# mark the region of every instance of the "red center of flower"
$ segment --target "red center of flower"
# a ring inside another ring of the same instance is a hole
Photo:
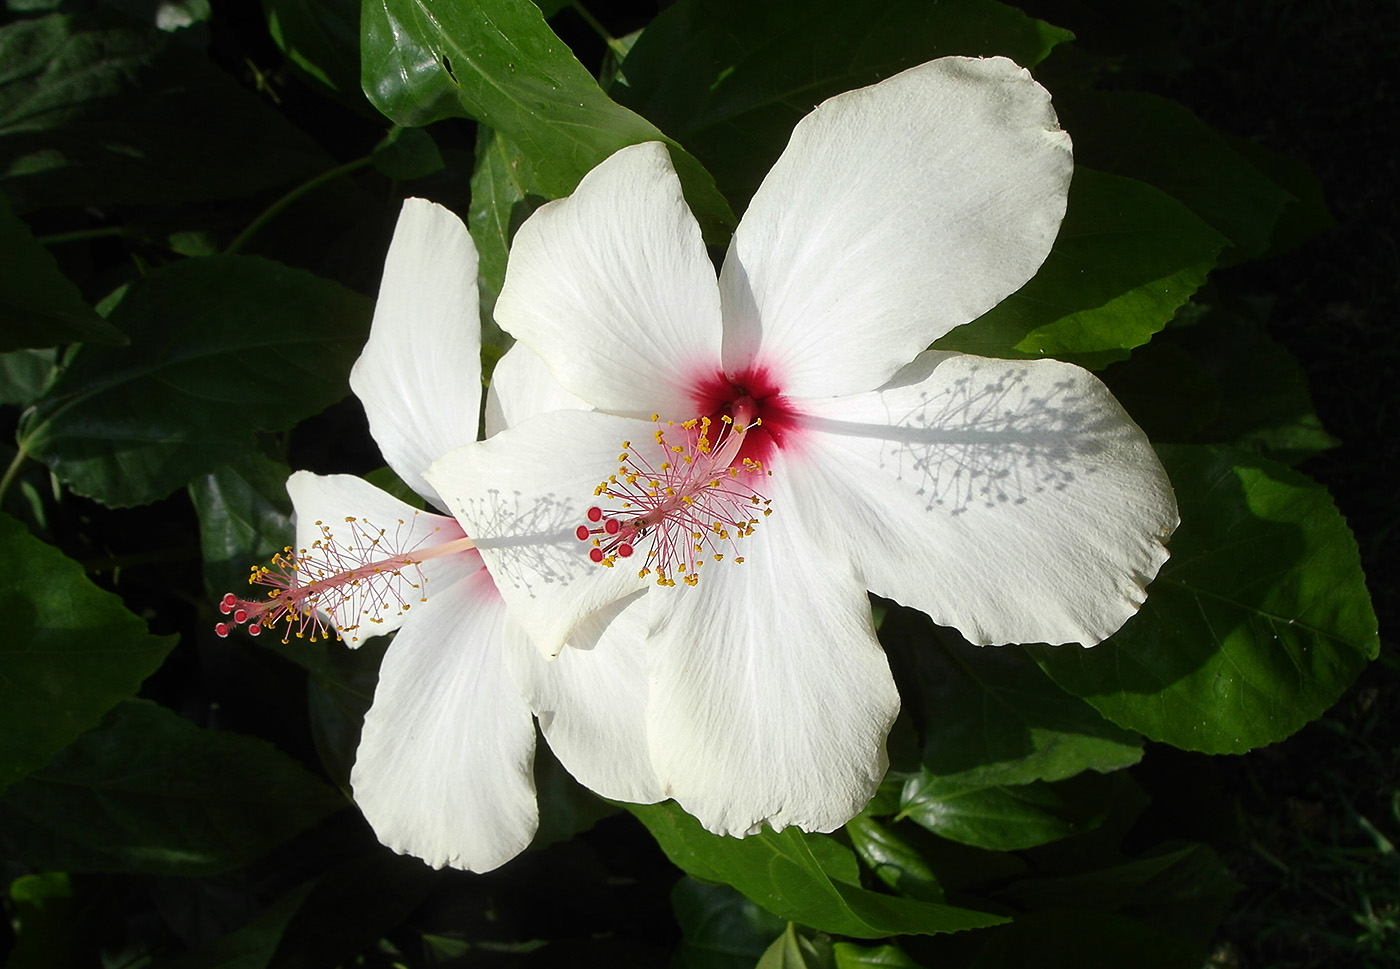
[[[775,451],[782,449],[796,427],[798,412],[780,392],[776,381],[765,366],[752,366],[730,375],[720,372],[697,380],[690,397],[696,406],[695,412],[709,416],[717,426],[724,417],[736,418],[736,411],[745,413],[740,419],[757,420],[757,424],[747,431],[739,457],[767,464]]]

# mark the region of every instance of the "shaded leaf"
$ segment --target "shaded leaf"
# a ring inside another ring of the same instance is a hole
[[[1135,920],[1119,916],[1071,910],[1046,910],[1017,918],[1011,925],[998,927],[988,933],[986,942],[971,965],[971,969],[1080,969],[1198,969],[1204,964],[1206,952],[1174,936]]]
[[[1230,876],[1218,856],[1206,845],[1196,844],[1165,850],[1121,864],[1057,878],[1029,878],[1017,880],[997,896],[1027,910],[1078,908],[1133,917],[1203,947],[1209,943],[1234,894],[1240,887]]]
[[[80,871],[132,871],[159,874],[210,874],[244,865],[306,827],[346,805],[342,797],[264,741],[243,735],[203,730],[149,701],[128,700],[112,711],[100,727],[84,735],[43,768],[9,789],[0,803],[0,854],[36,867]]]
[[[361,13],[363,86],[374,105],[398,124],[412,126],[466,114],[507,135],[529,159],[543,194],[552,198],[570,194],[584,174],[621,147],[647,141],[667,141],[689,203],[708,239],[718,240],[735,219],[707,171],[679,145],[646,120],[613,102],[547,25],[539,8],[528,0],[481,0],[437,6],[422,0],[365,0]]]
[[[294,65],[331,91],[350,96],[361,104],[359,41],[359,0],[261,0],[271,38]]]
[[[675,969],[751,969],[775,937],[783,931],[784,923],[730,886],[705,883],[683,876],[672,889],[672,906],[682,934],[682,941],[676,952]]]
[[[1133,354],[1131,359],[1103,371],[1104,380],[1152,440],[1161,443],[1203,443],[1232,444],[1256,449],[1268,457],[1292,464],[1335,445],[1315,413],[1305,371],[1293,355],[1255,323],[1225,310],[1211,310],[1193,325],[1172,328]]]
[[[57,355],[54,349],[24,349],[0,354],[0,404],[14,404],[27,405],[43,394],[54,375]]]
[[[881,824],[863,813],[850,820],[844,829],[861,861],[883,882],[901,894],[924,901],[940,903],[946,900],[943,891],[931,869],[916,849],[887,826]]]
[[[1137,763],[1141,756],[1141,739],[1113,724],[1086,702],[1068,694],[1045,675],[1031,655],[1018,647],[978,647],[967,643],[950,631],[939,629],[924,615],[909,609],[890,608],[881,631],[908,710],[923,735],[922,769],[950,790],[1062,780],[1086,770],[1111,771]]]
[[[0,790],[49,761],[53,755],[96,724],[107,710],[136,691],[143,680],[158,667],[173,646],[176,638],[150,636],[144,623],[125,608],[118,597],[91,584],[80,565],[52,547],[32,537],[20,523],[0,513],[0,596],[7,604],[6,632],[0,639]]]
[[[80,969],[100,963],[98,936],[101,930],[99,911],[79,898],[66,872],[46,872],[18,877],[10,885],[9,893],[13,906],[14,944],[6,956],[5,969]]]
[[[478,284],[483,343],[495,347],[501,354],[508,348],[511,339],[494,323],[494,306],[503,284],[509,247],[515,231],[544,199],[527,157],[506,136],[482,125],[478,130],[476,166],[471,183],[471,205],[468,218],[469,229],[478,251]]]
[[[76,285],[61,272],[49,251],[37,241],[25,223],[12,212],[7,198],[0,192],[0,262],[6,270],[0,276],[0,352],[26,348],[47,348],[70,342],[91,341],[121,345],[126,342],[125,336],[98,315],[83,298]]]
[[[906,782],[899,817],[906,817],[939,836],[964,844],[998,851],[1021,850],[1091,831],[1107,817],[1113,802],[1114,783],[1110,778],[1090,772],[1059,783],[1036,782],[1027,784],[965,788],[927,772]]]
[[[1251,163],[1226,138],[1179,103],[1160,96],[1133,92],[1080,92],[1055,99],[1062,126],[1073,135],[1077,160],[1084,165],[1144,181],[1173,197],[1230,240],[1235,248],[1221,255],[1225,264],[1260,255],[1267,248],[1276,224],[1293,197]]]
[[[72,490],[114,506],[154,501],[252,447],[254,430],[284,430],[346,395],[350,366],[364,344],[372,302],[330,281],[259,258],[227,256],[174,262],[134,282],[110,318],[132,338],[131,347],[114,350],[85,346],[21,428],[21,447],[50,466]]]
[[[298,913],[314,885],[309,882],[298,886],[280,896],[244,925],[161,965],[161,969],[264,969],[272,963],[288,926]]]
[[[570,839],[575,835],[592,827],[604,818],[620,813],[621,806],[600,798],[577,781],[558,760],[537,729],[535,755],[533,767],[539,812],[539,827],[530,845],[530,851]]]
[[[875,8],[834,0],[768,0],[760,5],[737,0],[682,0],[667,7],[640,35],[621,67],[627,85],[613,87],[617,97],[685,145],[713,172],[722,192],[741,211],[783,148],[795,123],[820,101],[839,93],[876,82],[904,69],[949,54],[1008,56],[1024,66],[1033,67],[1057,44],[1072,36],[992,0],[948,0],[934,4],[918,0],[888,0]]]
[[[936,348],[1012,358],[1054,356],[1096,367],[1127,356],[1126,351],[1143,344],[1164,327],[1202,284],[1228,241],[1178,202],[1163,193],[1134,180],[1076,167],[1067,212],[1050,255],[1032,280],[980,318],[950,332],[934,344]]]
[[[0,168],[0,183],[20,212],[51,205],[93,205],[148,202],[164,204],[242,196],[326,170],[335,164],[310,138],[212,64],[159,30],[105,25],[104,18],[55,14],[0,26]]]
[[[874,938],[899,934],[933,934],[999,924],[1004,918],[988,913],[879,894],[856,885],[857,865],[852,853],[827,836],[805,834],[791,827],[777,833],[767,830],[740,840],[710,834],[672,802],[655,805],[628,805],[629,809],[646,825],[672,862],[697,878],[730,884],[773,914],[820,930],[860,938]]]
[[[357,955],[380,939],[385,931],[403,922],[436,882],[437,873],[413,858],[394,855],[386,851],[376,851],[335,865],[281,895],[244,925],[162,965],[161,969],[304,969],[352,963]]]
[[[443,169],[445,165],[443,158],[430,134],[425,130],[417,128],[404,128],[395,126],[372,152],[374,165],[381,173],[393,179],[408,180],[426,177]]]
[[[922,969],[922,967],[896,946],[886,945],[875,947],[868,947],[846,942],[838,942],[834,945],[835,969]]]
[[[207,588],[217,596],[228,590],[244,594],[250,567],[265,562],[292,540],[291,505],[285,486],[291,471],[285,464],[251,450],[234,456],[234,460],[190,482],[189,492],[200,522],[200,538]]]
[[[1088,701],[1117,724],[1179,747],[1213,753],[1240,752],[1285,738],[1330,706],[1378,650],[1377,629],[1353,537],[1325,489],[1298,473],[1247,452],[1194,446],[1170,446],[1159,449],[1177,492],[1183,523],[1170,542],[1172,556],[1150,588],[1145,606],[1117,635],[1094,649],[1031,647],[1038,661],[1059,685]]]
[[[1272,228],[1268,250],[1260,256],[1270,258],[1289,251],[1336,225],[1328,207],[1322,185],[1312,168],[1302,159],[1277,153],[1259,144],[1238,138],[1230,138],[1231,145],[1247,160],[1293,198]]]

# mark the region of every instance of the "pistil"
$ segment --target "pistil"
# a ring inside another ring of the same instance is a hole
[[[656,575],[657,585],[674,586],[677,579],[694,586],[706,561],[745,561],[737,546],[772,509],[755,485],[768,474],[759,461],[740,455],[746,432],[759,425],[752,402],[742,397],[719,422],[718,433],[711,437],[715,424],[708,416],[677,423],[652,417],[657,426],[652,443],[638,448],[624,441],[617,471],[595,488],[594,496],[615,500],[617,507],[590,506],[584,523],[575,530],[578,540],[589,543],[589,559],[607,567],[634,556],[645,542],[645,558],[638,576]],[[657,456],[649,461],[647,451]]]
[[[416,602],[427,602],[426,582],[420,566],[425,561],[475,548],[471,539],[460,535],[435,544],[416,543],[414,548],[404,548],[400,537],[408,525],[400,519],[394,532],[374,526],[367,519],[347,517],[348,537],[342,542],[324,522],[315,522],[322,535],[308,547],[295,551],[289,546],[273,557],[268,565],[252,566],[248,584],[268,588],[267,599],[247,600],[227,592],[218,606],[230,621],[217,623],[214,630],[221,638],[242,625],[251,636],[281,624],[284,643],[294,636],[312,641],[332,636],[358,643],[362,620],[381,625],[387,615],[400,616]]]

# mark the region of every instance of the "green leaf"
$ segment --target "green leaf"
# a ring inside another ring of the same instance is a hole
[[[846,942],[838,942],[834,945],[835,969],[923,969],[901,950],[893,945],[884,945],[876,947],[868,947]]]
[[[647,827],[671,861],[696,878],[730,884],[773,914],[823,931],[859,938],[874,938],[902,934],[936,934],[1000,924],[1006,919],[989,913],[889,896],[863,889],[856,884],[857,864],[851,852],[829,837],[805,834],[791,827],[777,833],[767,829],[741,840],[712,835],[672,802],[654,805],[627,805]]]
[[[160,969],[264,969],[272,964],[288,926],[297,915],[314,885],[309,881],[285,893],[240,927],[160,965]]]
[[[128,700],[112,711],[100,727],[85,734],[42,769],[11,787],[0,801],[0,856],[21,860],[32,867],[78,871],[121,871],[176,875],[210,874],[245,865],[300,831],[346,805],[342,797],[266,742],[243,735],[203,730],[149,701]]]
[[[335,640],[319,640],[315,645],[296,638],[286,644],[276,637],[263,637],[259,642],[305,666],[308,671],[307,691],[308,711],[313,741],[324,769],[347,796],[351,790],[349,781],[360,739],[365,715],[372,704],[383,656],[393,642],[387,637],[377,637],[354,650]]]
[[[1174,199],[1140,182],[1077,167],[1070,191],[1067,213],[1052,251],[1034,279],[977,320],[956,329],[935,343],[936,348],[993,356],[1017,358],[1055,356],[1095,367],[1127,356],[1126,350],[1142,345],[1165,326],[1205,280],[1227,240]]]
[[[1107,817],[1114,799],[1114,782],[1101,774],[1087,773],[1059,783],[1036,782],[1028,784],[967,788],[949,782],[926,771],[905,783],[899,818],[906,817],[935,834],[959,843],[999,851],[1021,850],[1091,831]]]
[[[66,872],[46,872],[16,878],[10,886],[9,892],[13,907],[14,944],[6,956],[5,969],[77,969],[100,964],[98,937],[101,932],[101,909],[80,898]]]
[[[1161,443],[1197,443],[1232,444],[1258,450],[1267,457],[1293,464],[1338,443],[1324,431],[1314,410],[1306,374],[1298,360],[1254,322],[1224,310],[1211,310],[1192,326],[1173,327],[1133,354],[1132,359],[1104,370],[1102,377],[1152,440]]]
[[[25,349],[0,354],[0,404],[16,404],[27,406],[44,393],[55,374],[57,355],[54,349]]]
[[[913,846],[888,827],[863,814],[849,820],[844,829],[861,861],[883,882],[901,894],[924,901],[941,903],[946,900],[942,888],[925,860]]]
[[[494,322],[494,306],[503,284],[510,243],[516,230],[543,200],[543,189],[536,181],[528,157],[505,136],[485,126],[479,126],[475,167],[471,182],[471,203],[468,219],[469,230],[478,250],[478,287],[484,343],[495,347],[502,353],[509,347],[510,339]]]
[[[393,179],[408,180],[426,177],[443,169],[445,163],[432,137],[426,130],[417,128],[404,128],[395,126],[374,150],[372,155],[375,168],[383,174]]]
[[[1017,647],[1000,648],[972,646],[913,610],[890,608],[881,633],[900,683],[905,708],[920,728],[923,739],[922,761],[925,773],[939,778],[945,789],[958,790],[1066,779],[1086,770],[1111,771],[1137,763],[1141,756],[1141,739],[1111,723],[1084,700],[1069,695],[1046,676],[1029,653]]]
[[[1270,258],[1292,250],[1302,243],[1337,225],[1328,207],[1323,187],[1313,169],[1302,159],[1277,153],[1259,144],[1233,137],[1229,142],[1241,155],[1293,198],[1273,227],[1268,249],[1260,257]]]
[[[834,958],[831,943],[828,939],[798,933],[796,926],[790,921],[785,930],[772,944],[757,963],[755,969],[834,969]]]
[[[327,869],[314,880],[309,893],[286,928],[273,965],[279,968],[355,965],[365,952],[373,952],[385,934],[404,924],[414,910],[419,908],[431,889],[443,881],[440,874],[415,857],[396,855],[377,846],[373,849]]]
[[[234,460],[191,482],[188,490],[200,522],[200,537],[207,586],[215,595],[227,591],[245,591],[250,566],[262,563],[284,548],[292,539],[291,504],[286,492],[286,482],[291,472],[286,465],[253,451],[234,456]]]
[[[683,876],[672,889],[672,906],[682,933],[682,941],[676,953],[675,969],[751,969],[774,937],[783,931],[783,922],[728,885],[709,884]]]
[[[538,7],[527,0],[479,0],[443,5],[421,0],[364,0],[362,11],[363,86],[374,105],[398,124],[415,126],[464,113],[505,134],[527,155],[543,194],[552,198],[570,194],[582,176],[619,148],[656,139],[668,143],[688,201],[708,239],[718,241],[736,220],[712,179],[695,159],[650,123],[611,100],[546,23]]]
[[[1235,248],[1224,256],[1227,264],[1264,253],[1282,212],[1295,199],[1238,152],[1226,138],[1177,102],[1156,95],[1117,91],[1113,92],[1082,92],[1056,98],[1055,104],[1062,126],[1073,135],[1076,159],[1084,165],[1140,180],[1174,197],[1227,238]]]
[[[26,348],[44,348],[72,342],[91,341],[121,345],[126,342],[125,336],[98,315],[83,298],[76,285],[62,273],[50,252],[36,240],[29,228],[11,209],[8,199],[0,192],[0,262],[6,269],[0,276],[0,352]]]
[[[7,604],[7,629],[0,641],[0,791],[38,767],[97,723],[108,709],[135,692],[145,678],[159,666],[175,643],[175,637],[151,637],[144,622],[126,610],[118,597],[91,584],[80,566],[56,549],[32,537],[20,523],[0,513],[0,596]]]
[[[0,183],[20,212],[53,205],[165,204],[243,196],[332,168],[335,161],[267,104],[197,54],[159,30],[105,25],[106,17],[55,14],[0,26]]]
[[[767,0],[759,5],[741,0],[682,0],[667,7],[641,34],[621,67],[627,85],[612,88],[618,98],[688,147],[713,172],[722,192],[741,210],[780,153],[797,121],[822,100],[850,89],[872,84],[901,70],[949,54],[1008,56],[1031,68],[1071,35],[991,0],[886,0],[876,8],[835,0]]]
[[[359,0],[261,0],[271,38],[294,65],[315,80],[337,94],[349,96],[361,105],[359,50]]]
[[[438,880],[437,873],[414,858],[394,855],[384,850],[377,850],[336,865],[287,891],[245,924],[168,962],[160,962],[160,969],[253,969],[353,965],[364,951],[372,948],[385,932],[402,923]]]
[[[372,308],[371,301],[322,278],[259,258],[231,256],[184,260],[166,266],[134,282],[110,318],[132,338],[128,349],[85,347],[25,421],[20,436],[22,448],[47,464],[72,490],[116,507],[154,501],[253,447],[253,431],[285,430],[346,395],[349,368],[362,348]]]
[[[1148,601],[1117,635],[1094,649],[1032,647],[1036,658],[1059,685],[1085,699],[1117,724],[1182,748],[1213,753],[1237,753],[1285,738],[1328,708],[1378,650],[1377,629],[1353,537],[1325,489],[1299,473],[1243,451],[1171,445],[1160,450],[1179,500],[1182,524],[1170,542],[1172,556],[1148,591]]]
[[[1231,878],[1218,856],[1206,845],[1195,844],[1173,849],[1157,849],[1151,854],[1118,865],[1056,878],[1020,878],[997,895],[1025,910],[1079,908],[1133,917],[1203,947],[1210,941],[1234,894],[1241,887]]]

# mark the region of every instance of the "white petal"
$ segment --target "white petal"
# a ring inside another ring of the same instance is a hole
[[[686,205],[665,146],[654,142],[622,148],[585,176],[571,197],[549,203],[533,213],[516,234],[495,315],[500,325],[539,354],[564,387],[598,408],[645,416],[657,411],[670,418],[695,416],[684,388],[719,371],[721,333],[718,288],[698,225]]]
[[[746,561],[710,563],[696,586],[653,590],[653,618],[648,654],[652,672],[649,725],[655,767],[682,807],[715,833],[743,836],[765,821],[778,829],[790,824],[809,831],[830,831],[848,821],[870,799],[887,766],[883,742],[900,704],[884,654],[875,639],[868,600],[856,575],[807,538],[793,517],[779,464],[774,465],[773,512],[741,543]]]
[[[1056,361],[1004,361],[929,352],[881,391],[833,401],[803,401],[809,432],[791,475],[806,519],[821,527],[831,548],[854,560],[872,591],[927,612],[937,622],[955,627],[974,643],[1038,642],[1094,644],[1116,631],[1145,599],[1145,587],[1169,555],[1162,544],[1178,522],[1171,485],[1145,437],[1097,378],[1077,367]]]
[[[406,199],[386,259],[369,340],[351,372],[350,383],[368,415],[371,432],[389,466],[415,491],[444,508],[421,474],[434,460],[451,449],[476,439],[481,396],[476,250],[464,224],[445,207],[420,199]]]
[[[587,403],[565,390],[551,374],[541,358],[522,344],[516,343],[504,354],[495,367],[487,394],[484,418],[485,433],[487,437],[537,414],[563,409],[591,409]]]
[[[951,328],[976,318],[1030,279],[1048,254],[1063,215],[1072,166],[1069,137],[1059,129],[1046,92],[1011,60],[946,57],[912,68],[878,84],[828,99],[798,124],[783,154],[754,197],[732,241],[721,278],[725,318],[724,357],[727,373],[740,373],[754,364],[768,370],[787,396],[810,397],[852,393],[880,386],[903,364]]]
[[[474,539],[508,605],[536,645],[548,655],[557,654],[576,625],[589,614],[636,591],[645,584],[632,567],[607,568],[588,560],[589,545],[576,537],[600,482],[616,471],[622,442],[651,436],[654,424],[589,411],[565,410],[543,414],[478,443],[450,452],[432,466],[427,476]]]
[[[532,768],[535,733],[529,709],[509,673],[503,657],[504,607],[478,557],[476,571],[436,595],[401,628],[383,660],[373,705],[367,714],[351,780],[356,802],[381,841],[398,852],[415,855],[436,868],[445,865],[475,871],[491,871],[527,847],[538,824]]]
[[[636,803],[651,803],[667,797],[652,767],[646,733],[647,680],[644,605],[628,599],[597,611],[577,626],[567,646],[552,660],[545,658],[521,632],[518,646],[510,651],[516,678],[535,712],[542,731],[555,755],[576,780],[603,797]]]
[[[419,511],[356,476],[346,475],[322,476],[299,470],[286,482],[296,518],[296,552],[301,568],[322,581],[350,569],[410,551],[421,551],[463,538],[465,533],[454,519]],[[345,588],[339,596],[330,590],[316,601],[349,645],[355,646],[363,639],[392,632],[436,590],[457,581],[473,567],[458,554],[425,560],[407,568],[384,570]]]

